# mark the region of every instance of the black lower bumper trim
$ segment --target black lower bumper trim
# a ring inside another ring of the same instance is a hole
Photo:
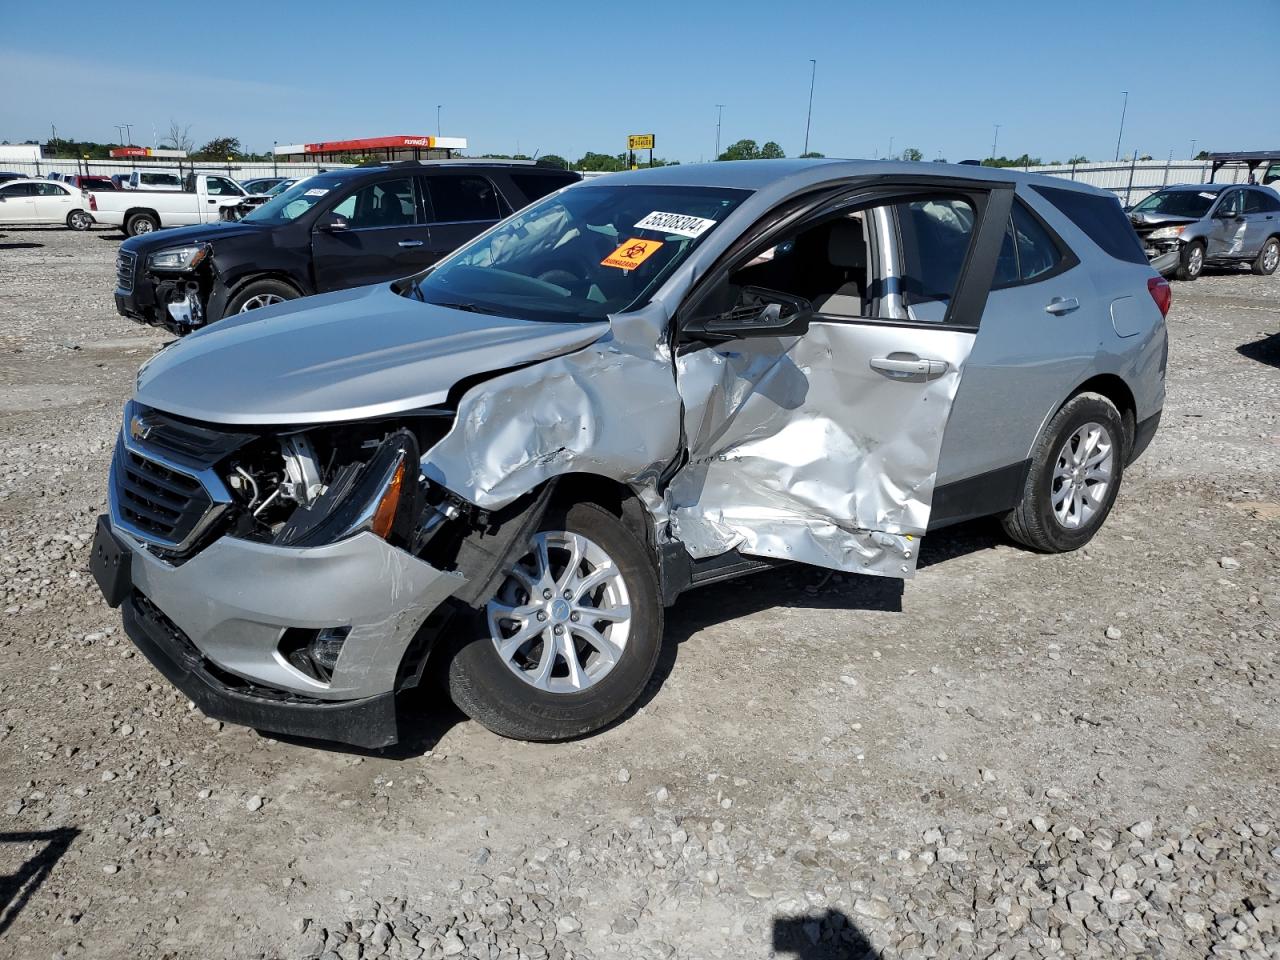
[[[394,744],[399,739],[394,692],[360,700],[336,702],[279,698],[256,695],[232,688],[215,676],[187,639],[135,592],[122,606],[124,630],[149,662],[210,718],[282,735],[339,742],[367,748],[379,748]]]
[[[1128,459],[1129,464],[1138,459],[1150,444],[1156,433],[1161,419],[1162,411],[1158,411],[1157,413],[1147,418],[1136,425],[1134,440]]]

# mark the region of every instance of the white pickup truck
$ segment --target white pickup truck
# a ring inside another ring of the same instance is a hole
[[[241,186],[229,177],[211,174],[188,174],[183,183],[183,190],[131,190],[107,192],[88,192],[88,211],[96,222],[120,227],[128,236],[137,236],[164,227],[193,225],[223,219],[223,208],[236,207],[246,202],[248,195]]]

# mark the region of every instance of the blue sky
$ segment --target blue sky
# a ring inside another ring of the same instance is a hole
[[[776,139],[791,156],[803,149],[811,57],[818,60],[810,146],[831,156],[872,157],[910,146],[953,161],[989,155],[995,123],[999,123],[999,154],[1110,159],[1115,152],[1123,89],[1130,92],[1122,151],[1188,157],[1193,138],[1197,149],[1280,149],[1275,69],[1280,59],[1280,0],[1253,0],[1225,19],[1212,16],[1203,2],[897,2],[619,2],[317,3],[281,5],[224,0],[132,12],[130,7],[60,0],[55,13],[35,3],[10,3],[0,41],[0,139],[48,138],[52,122],[61,136],[114,141],[116,123],[132,122],[134,142],[151,146],[153,129],[162,137],[172,119],[188,125],[197,143],[222,135],[237,136],[254,151],[282,143],[436,131],[436,104],[442,104],[442,133],[469,137],[473,152],[555,152],[574,159],[585,151],[620,152],[628,133],[656,132],[659,155],[688,162],[712,157],[717,103],[724,103],[721,146],[740,138]]]

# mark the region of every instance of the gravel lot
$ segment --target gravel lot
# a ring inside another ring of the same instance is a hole
[[[109,453],[135,369],[164,339],[116,316],[110,301],[117,233],[7,228],[0,235],[0,814],[0,957],[312,958],[830,957],[1049,956],[1280,957],[1280,278],[1221,273],[1174,287],[1170,384],[1163,428],[1147,455],[1127,474],[1115,513],[1089,548],[1069,556],[1034,556],[1004,542],[995,523],[974,523],[926,539],[919,574],[909,585],[794,568],[688,594],[669,614],[666,658],[641,710],[623,723],[583,742],[539,746],[501,740],[458,715],[433,687],[422,692],[418,735],[391,755],[282,742],[205,720],[133,650],[87,574],[87,545],[103,502]]]

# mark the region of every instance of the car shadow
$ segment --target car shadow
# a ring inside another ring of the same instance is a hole
[[[46,245],[42,243],[32,242],[0,242],[0,251],[7,250],[29,249],[42,248]]]
[[[774,917],[772,950],[777,954],[790,955],[806,960],[858,960],[879,955],[870,940],[844,912],[829,908],[823,915],[793,917]]]
[[[61,828],[47,831],[0,832],[0,844],[16,844],[43,843],[42,847],[12,874],[0,875],[0,938],[14,921],[34,893],[47,878],[53,867],[65,854],[74,840],[81,831],[76,828]]]
[[[995,517],[985,517],[950,526],[930,533],[922,539],[917,569],[924,569],[936,564],[1011,543]]]
[[[1257,340],[1238,346],[1237,352],[1249,359],[1274,367],[1280,367],[1280,332],[1276,332]]]

